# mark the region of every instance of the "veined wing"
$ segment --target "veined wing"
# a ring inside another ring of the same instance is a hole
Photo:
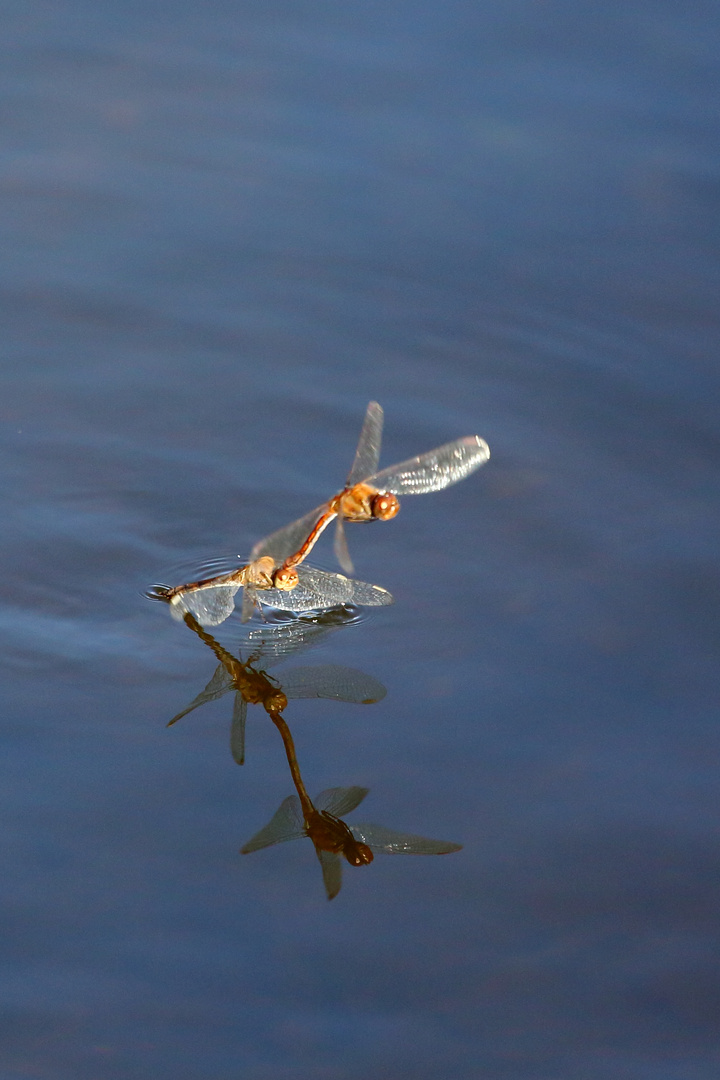
[[[232,678],[221,663],[203,691],[183,710],[177,714],[169,721],[167,726],[170,726],[200,706],[210,701],[219,699],[232,688]]]
[[[323,880],[328,900],[332,900],[340,891],[342,883],[342,865],[340,857],[336,854],[324,851],[320,849],[316,848],[316,853],[322,868]]]
[[[487,445],[479,436],[469,436],[450,442],[436,449],[383,470],[367,480],[369,484],[381,491],[386,491],[397,495],[418,494],[440,490],[464,478],[485,463],[491,454]]]
[[[284,526],[256,543],[252,549],[250,557],[251,563],[261,556],[270,555],[278,566],[300,549],[317,522],[327,509],[327,503],[324,503],[300,518]]]
[[[236,691],[233,710],[230,741],[231,754],[238,765],[243,765],[245,754],[245,730],[247,711],[247,702],[240,691]]]
[[[349,553],[345,531],[343,517],[338,515],[336,518],[334,542],[333,546],[335,555],[341,567],[347,574],[352,575],[354,572],[354,565]]]
[[[327,664],[288,669],[281,674],[281,689],[289,699],[305,699],[316,698],[331,699],[354,703],[371,704],[382,700],[387,692],[382,683],[360,670],[340,665]]]
[[[251,838],[241,849],[241,853],[249,853],[278,843],[292,840],[307,835],[304,825],[304,820],[299,798],[295,794],[285,799],[269,823]]]
[[[383,409],[377,402],[371,401],[368,405],[354,460],[346,482],[346,487],[351,487],[365,479],[376,471],[379,463],[383,425]]]
[[[355,621],[357,617],[341,608],[318,615],[302,616],[290,622],[285,622],[278,625],[268,624],[250,631],[247,637],[248,648],[252,650],[248,661],[262,668],[269,668],[282,662],[289,657],[312,647],[318,643],[322,638]]]
[[[345,604],[353,604],[363,606],[384,606],[393,603],[393,597],[388,591],[380,587],[336,574],[315,569],[303,564],[298,567],[299,583],[294,589],[286,591],[272,589],[259,591],[256,595],[257,600],[279,609],[300,612],[334,607]]]
[[[221,586],[208,586],[176,594],[169,603],[172,616],[181,622],[187,612],[191,613],[203,627],[214,626],[224,622],[233,611],[235,604],[234,598],[240,586],[236,585],[225,585]]]
[[[324,790],[317,795],[313,804],[317,810],[323,810],[336,817],[341,817],[354,809],[361,803],[368,793],[369,789],[357,786],[352,786],[347,788],[339,787]]]
[[[400,853],[424,855],[434,855],[454,852],[461,849],[462,845],[432,839],[412,834],[403,833],[373,824],[349,824],[349,828],[356,840],[369,846],[374,853],[396,854]]]

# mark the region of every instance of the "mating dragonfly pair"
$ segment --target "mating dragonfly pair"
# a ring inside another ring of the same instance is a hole
[[[171,588],[156,585],[149,595],[168,602],[175,617],[182,619],[189,612],[203,627],[221,624],[234,610],[236,593],[243,587],[242,619],[247,622],[256,607],[262,610],[262,604],[296,613],[332,608],[340,605],[383,606],[394,602],[390,593],[381,587],[307,566],[305,560],[330,522],[336,521],[334,550],[341,567],[350,575],[353,571],[344,529],[344,521],[361,522],[392,519],[400,510],[399,496],[439,491],[469,475],[489,459],[489,447],[479,436],[467,436],[378,472],[384,412],[378,402],[369,403],[355,456],[344,488],[314,510],[258,542],[252,550],[249,562],[236,570]]]

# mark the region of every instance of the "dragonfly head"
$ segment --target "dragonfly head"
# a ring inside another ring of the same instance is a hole
[[[269,712],[277,713],[281,712],[287,707],[288,701],[287,696],[280,690],[274,690],[272,694],[265,698],[264,703],[265,709]]]
[[[379,492],[373,497],[371,505],[373,517],[380,520],[388,520],[394,517],[398,512],[400,508],[400,504],[398,499],[394,494],[387,492]]]
[[[273,574],[273,583],[275,588],[285,591],[289,591],[295,588],[299,584],[298,571],[293,567],[281,567]]]
[[[366,865],[373,861],[374,856],[372,851],[368,845],[358,842],[353,839],[345,844],[343,851],[344,856],[351,865],[356,866]]]

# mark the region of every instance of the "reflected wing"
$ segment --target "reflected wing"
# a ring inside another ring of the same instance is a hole
[[[256,543],[251,552],[250,561],[254,561],[261,556],[268,555],[272,557],[278,565],[299,550],[319,519],[328,507],[325,503],[296,520],[285,526]]]
[[[170,610],[174,618],[182,620],[187,612],[193,615],[202,626],[213,626],[218,625],[227,619],[234,609],[234,598],[240,586],[236,585],[212,586],[176,594],[170,602]]]
[[[351,824],[349,827],[355,839],[368,845],[374,853],[396,854],[400,853],[424,855],[434,855],[454,852],[460,850],[462,845],[432,839],[412,834],[403,833],[373,824]]]
[[[379,472],[369,479],[368,483],[380,490],[400,495],[425,493],[440,490],[464,478],[485,463],[490,455],[488,445],[477,436],[469,436],[448,443],[436,449]]]
[[[198,707],[210,701],[218,699],[232,688],[232,678],[221,663],[216,670],[212,678],[202,692],[183,710],[177,714],[169,721],[167,726],[170,726]]]
[[[341,817],[354,809],[361,803],[368,793],[369,789],[357,786],[350,787],[339,787],[323,790],[314,801],[314,805],[317,810],[324,810],[336,817]]]
[[[275,607],[292,611],[304,611],[334,607],[345,604],[352,604],[370,606],[383,606],[393,603],[392,595],[383,588],[333,573],[317,570],[304,564],[298,567],[299,585],[294,589],[286,592],[278,590],[263,590],[258,599]]]
[[[237,690],[235,697],[231,727],[230,747],[232,755],[237,764],[243,765],[245,756],[245,727],[247,711],[247,702],[241,693]]]
[[[285,799],[269,823],[251,838],[241,849],[241,853],[248,853],[282,842],[293,840],[307,835],[304,826],[304,822],[300,802],[297,796],[293,795]]]
[[[354,461],[346,482],[346,487],[352,487],[357,483],[363,481],[377,470],[379,461],[383,426],[383,410],[377,402],[371,401],[368,405],[356,452]]]
[[[288,657],[314,646],[325,636],[355,621],[358,617],[343,609],[332,612],[327,612],[321,615],[310,616],[275,625],[269,624],[249,632],[247,639],[248,645],[252,647],[252,661],[263,667],[269,667],[279,663]]]
[[[351,574],[354,572],[354,567],[349,553],[344,525],[344,521],[342,516],[337,516],[336,521],[334,544],[334,552],[337,559],[342,568],[346,573]]]
[[[340,857],[336,854],[327,852],[316,848],[316,853],[321,864],[324,883],[328,900],[332,900],[340,891],[342,883],[342,866]]]
[[[339,700],[352,703],[371,704],[381,700],[387,692],[382,683],[358,669],[337,665],[328,664],[289,669],[283,672],[281,678],[281,688],[288,698],[297,699],[319,698]]]

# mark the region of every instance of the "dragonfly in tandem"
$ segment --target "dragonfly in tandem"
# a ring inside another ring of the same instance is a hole
[[[169,721],[168,727],[206,703],[218,699],[228,693],[234,692],[230,742],[231,753],[237,764],[243,765],[245,756],[245,730],[248,704],[261,704],[271,719],[286,708],[290,699],[329,699],[358,704],[375,704],[385,697],[386,689],[377,679],[357,669],[331,664],[302,666],[283,670],[281,683],[267,674],[267,669],[285,660],[292,653],[308,647],[307,634],[296,635],[277,656],[271,634],[268,644],[261,643],[245,661],[229,652],[209,633],[203,629],[191,614],[185,613],[184,622],[212,651],[220,663],[204,690],[194,698],[192,702]],[[309,628],[327,633],[338,626]],[[294,622],[289,628],[297,628],[299,624]],[[276,632],[283,631],[284,627],[275,627]]]
[[[392,519],[400,509],[399,496],[425,493],[441,490],[469,475],[488,460],[490,452],[486,442],[478,436],[464,437],[378,472],[384,413],[378,402],[369,402],[354,460],[343,489],[331,498],[302,517],[278,530],[257,543],[251,551],[251,560],[271,556],[282,581],[285,573],[301,565],[326,527],[335,519],[336,523],[334,550],[342,569],[347,573],[354,573],[344,530],[344,521],[361,522]]]
[[[357,808],[370,790],[363,787],[338,787],[324,790],[312,802],[303,788],[296,784],[298,794],[285,799],[269,823],[242,847],[241,853],[246,854],[283,842],[306,837],[311,839],[321,866],[328,899],[333,899],[340,890],[342,881],[341,854],[351,866],[362,866],[372,862],[375,854],[400,854],[435,855],[455,852],[461,849],[462,845],[397,831],[373,824],[347,824],[341,817]]]
[[[236,595],[240,588],[244,589],[242,619],[247,622],[256,606],[262,612],[262,604],[296,613],[334,608],[342,605],[363,606],[385,606],[393,603],[393,596],[382,587],[307,566],[278,568],[273,557],[263,556],[233,571],[173,587],[155,585],[146,593],[150,598],[167,602],[174,618],[182,621],[189,612],[203,627],[215,626],[225,621],[234,609]]]

